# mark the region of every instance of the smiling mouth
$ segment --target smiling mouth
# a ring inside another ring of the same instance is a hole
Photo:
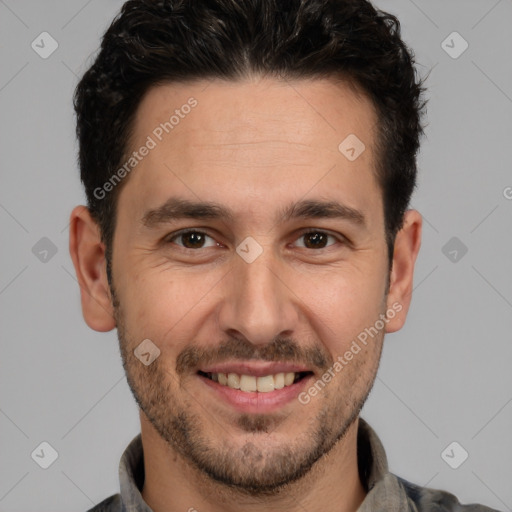
[[[298,382],[312,374],[312,372],[289,372],[272,374],[258,377],[250,375],[231,373],[206,373],[199,370],[198,374],[203,377],[218,383],[220,385],[244,392],[257,392],[266,393],[285,388]]]

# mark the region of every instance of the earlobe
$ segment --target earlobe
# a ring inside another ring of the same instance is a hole
[[[99,227],[92,217],[89,210],[84,206],[76,206],[70,216],[70,231],[69,250],[74,266],[80,288],[82,310],[85,321],[89,327],[97,331],[105,332],[116,328],[110,290],[106,273],[105,247],[101,240]]]
[[[405,321],[412,297],[413,279],[415,264],[421,243],[422,219],[420,214],[415,210],[407,210],[404,215],[404,221],[402,229],[397,233],[395,241],[392,268],[390,278],[389,293],[387,299],[387,306],[388,310],[394,310],[395,314],[388,322],[386,328],[386,332],[390,333],[398,330],[404,325]]]

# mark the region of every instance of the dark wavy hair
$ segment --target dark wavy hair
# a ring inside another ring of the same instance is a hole
[[[94,61],[77,86],[74,98],[79,146],[79,166],[91,215],[98,224],[106,251],[107,269],[109,277],[117,198],[126,179],[100,200],[94,192],[108,181],[130,152],[129,141],[137,108],[148,89],[157,84],[217,78],[234,81],[256,74],[288,79],[341,77],[354,85],[372,101],[378,115],[377,138],[377,178],[383,194],[386,237],[391,263],[395,236],[403,224],[403,217],[416,183],[416,159],[422,128],[424,80],[418,78],[414,65],[414,54],[401,39],[400,24],[396,17],[373,7],[367,0],[131,0],[126,2],[102,38],[101,47]]]

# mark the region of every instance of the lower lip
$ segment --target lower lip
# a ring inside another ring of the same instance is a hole
[[[243,392],[218,383],[208,378],[199,375],[200,380],[216,393],[222,399],[240,412],[251,413],[270,413],[276,411],[297,398],[300,392],[304,390],[311,379],[314,375],[309,375],[295,383],[282,389],[264,393],[262,392]]]

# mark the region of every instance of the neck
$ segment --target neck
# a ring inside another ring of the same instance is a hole
[[[141,411],[141,434],[144,456],[145,479],[142,495],[143,499],[154,512],[194,511],[201,512],[238,512],[242,506],[247,512],[287,510],[291,512],[355,512],[363,501],[366,494],[359,477],[357,458],[357,439],[358,419],[351,425],[344,436],[329,453],[323,456],[303,478],[282,488],[276,494],[255,497],[228,487],[215,481],[189,464],[162,439]]]

